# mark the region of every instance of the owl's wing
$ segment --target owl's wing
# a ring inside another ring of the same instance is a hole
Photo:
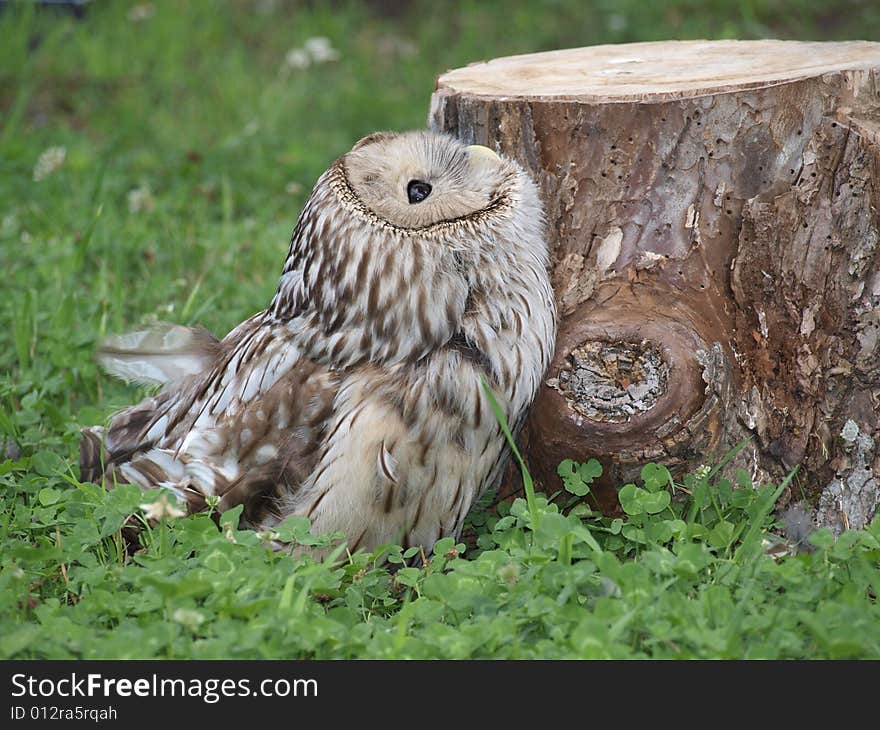
[[[187,501],[190,511],[203,510],[209,498],[218,497],[220,510],[244,503],[249,520],[254,522],[270,507],[277,492],[294,489],[313,468],[320,441],[332,408],[335,386],[334,375],[301,354],[294,331],[262,312],[243,323],[219,343],[194,335],[188,338],[178,332],[172,340],[183,365],[177,363],[174,355],[161,349],[155,337],[148,340],[151,345],[140,361],[133,347],[124,353],[127,372],[156,372],[158,359],[163,373],[181,373],[158,394],[114,416],[106,430],[98,428],[84,429],[81,451],[81,479],[134,483],[146,488],[161,486],[170,488]],[[200,372],[188,372],[191,362],[208,362]],[[183,340],[192,346],[178,347]]]

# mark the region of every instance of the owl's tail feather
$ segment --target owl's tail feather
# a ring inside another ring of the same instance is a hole
[[[229,484],[214,467],[198,459],[189,459],[170,450],[152,448],[120,463],[114,461],[113,455],[106,449],[105,427],[96,426],[83,429],[80,447],[80,480],[101,484],[109,490],[120,484],[135,484],[145,491],[165,489],[171,492],[177,499],[160,500],[149,510],[145,504],[146,516],[153,524],[159,520],[201,512],[207,508],[212,495],[219,489],[217,515],[233,504],[224,504],[227,500],[220,499]],[[122,535],[130,552],[135,552],[141,548],[141,526],[131,519],[122,527]]]
[[[81,429],[82,437],[80,443],[80,481],[85,482],[91,482],[100,483],[104,473],[104,465],[106,452],[103,445],[104,437],[104,429],[101,425]]]
[[[189,514],[200,512],[206,509],[212,496],[218,497],[219,512],[240,502],[236,499],[222,499],[230,486],[229,482],[216,467],[203,460],[194,458],[166,449],[152,448],[121,463],[115,463],[102,444],[103,427],[92,427],[83,430],[80,452],[81,481],[92,481],[111,489],[118,484],[134,484],[146,491],[159,488],[167,489],[177,497],[179,508]]]
[[[240,504],[244,505],[246,514],[252,514],[254,505],[260,502],[276,484],[275,471],[270,468],[255,468],[230,481],[219,466],[205,459],[168,449],[153,448],[114,468],[114,477],[117,481],[136,484],[145,489],[166,488],[175,494],[188,513],[192,514],[206,509],[211,498],[216,498],[215,506],[219,513]]]
[[[83,428],[81,433],[79,465],[81,481],[108,485],[112,488],[114,471],[137,454],[151,449],[167,424],[167,413],[173,394],[161,393],[116,414],[107,426],[94,426]]]
[[[278,490],[286,487],[295,479],[293,466],[287,468],[275,462],[241,472],[231,478],[215,460],[176,450],[156,447],[141,436],[128,440],[115,438],[118,424],[114,422],[109,429],[99,426],[83,428],[80,446],[80,480],[100,484],[109,490],[118,484],[135,484],[145,491],[158,488],[167,489],[177,497],[179,508],[189,514],[205,511],[212,502],[217,514],[239,505],[244,507],[244,523],[256,525],[273,516],[273,506],[278,497]],[[133,414],[124,413],[117,415],[117,420],[126,416],[124,425],[136,430],[140,428],[140,411],[136,407]],[[131,443],[139,444],[137,448],[129,448]]]
[[[179,380],[187,376],[199,373],[206,369],[218,354],[219,341],[206,330],[164,323],[160,323],[143,330],[107,338],[98,349],[97,356],[98,363],[109,373],[121,379],[142,384],[163,384]]]

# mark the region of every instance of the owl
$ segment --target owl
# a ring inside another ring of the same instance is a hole
[[[553,355],[556,321],[541,203],[534,183],[521,166],[483,146],[467,146],[451,136],[422,132],[370,134],[332,164],[318,180],[296,224],[275,296],[267,308],[238,325],[221,341],[202,330],[168,325],[113,338],[103,345],[97,358],[106,371],[130,381],[163,385],[157,394],[115,415],[106,426],[84,428],[80,456],[81,478],[106,484],[131,483],[146,489],[166,487],[193,513],[212,505],[222,511],[241,504],[244,525],[267,531],[291,514],[309,517],[313,533],[345,532],[351,552],[391,543],[429,548],[442,536],[459,536],[467,511],[482,492],[499,481],[509,450],[482,383],[488,384],[514,430],[522,421]]]

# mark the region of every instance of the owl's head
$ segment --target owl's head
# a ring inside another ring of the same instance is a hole
[[[394,227],[413,231],[441,224],[468,220],[490,213],[508,203],[512,187],[516,187],[517,167],[486,147],[464,144],[451,136],[420,131],[404,133],[376,133],[362,139],[340,161],[348,186],[359,203],[380,220]]]
[[[386,363],[424,356],[461,332],[465,315],[483,311],[487,333],[509,315],[509,298],[523,291],[543,291],[548,254],[541,205],[536,186],[522,166],[483,147],[465,144],[448,135],[422,131],[370,134],[332,164],[316,184],[296,226],[278,291],[270,309],[284,321],[299,317],[303,327],[315,327],[317,334],[309,340],[310,357],[339,367],[366,359]],[[549,289],[541,295],[549,301]]]

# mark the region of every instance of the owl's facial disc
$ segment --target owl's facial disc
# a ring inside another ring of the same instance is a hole
[[[511,175],[511,166],[490,149],[477,145],[467,146],[449,136],[424,132],[371,135],[360,142],[342,160],[349,186],[361,203],[380,218],[397,227],[415,229],[468,217],[485,210],[497,201]]]

